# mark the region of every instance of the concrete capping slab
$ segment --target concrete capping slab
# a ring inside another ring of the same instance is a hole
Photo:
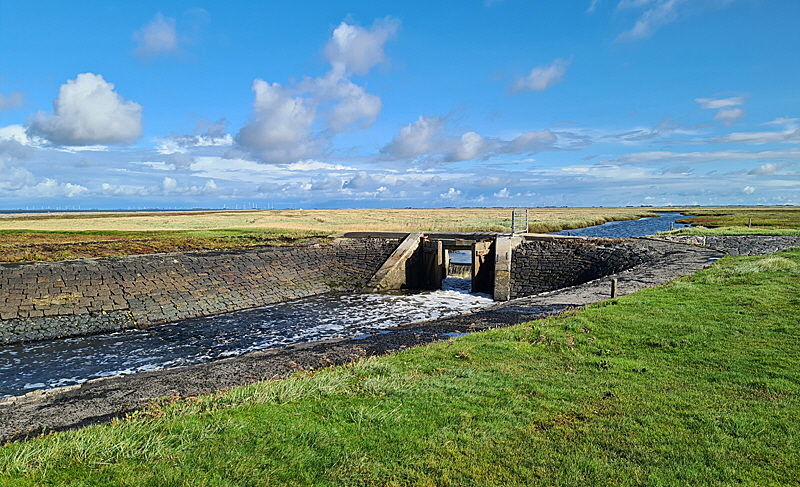
[[[406,270],[405,266],[406,262],[414,253],[418,248],[420,244],[422,233],[409,233],[392,254],[373,276],[367,284],[362,289],[361,293],[370,293],[400,289],[402,285],[406,283]]]
[[[494,287],[493,299],[496,301],[509,301],[511,294],[511,270],[513,249],[525,241],[525,237],[517,235],[507,234],[497,234],[495,245],[495,264]]]
[[[542,234],[527,233],[523,234],[514,234],[521,238],[525,241],[542,241],[573,240],[577,240],[582,241],[587,240],[594,237],[578,236],[555,235],[551,234]]]
[[[407,232],[387,232],[377,231],[375,232],[348,232],[329,235],[329,237],[339,239],[343,238],[350,239],[377,238],[382,239],[405,239],[410,234]]]

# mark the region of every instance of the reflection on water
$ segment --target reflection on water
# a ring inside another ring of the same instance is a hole
[[[0,349],[0,397],[23,394],[31,390],[77,384],[93,378],[194,364],[264,349],[317,340],[358,335],[414,321],[441,318],[492,304],[491,296],[470,294],[470,279],[447,278],[443,284],[443,290],[417,293],[400,292],[381,294],[326,294],[249,310],[210,317],[188,320],[175,324],[157,326],[146,329],[5,346]]]
[[[557,235],[565,235],[595,237],[614,238],[622,238],[639,237],[653,235],[659,232],[665,232],[671,229],[671,223],[673,228],[687,228],[692,225],[674,223],[675,221],[686,217],[677,212],[659,212],[660,217],[646,218],[637,220],[608,222],[602,225],[595,226],[572,230],[566,230],[554,233]]]

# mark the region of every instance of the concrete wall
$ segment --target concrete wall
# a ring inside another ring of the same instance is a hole
[[[330,245],[315,247],[278,247],[247,251],[167,254],[45,263],[10,264],[0,265],[0,343],[35,340],[146,326],[255,307],[271,303],[333,291],[355,291],[363,287],[398,245],[397,239],[341,239]]]
[[[635,242],[603,239],[559,239],[555,240],[528,241],[514,247],[511,262],[510,297],[512,299],[581,284],[611,274],[623,271],[653,259],[656,255],[644,246]]]

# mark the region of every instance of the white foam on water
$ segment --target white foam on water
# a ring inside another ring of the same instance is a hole
[[[469,294],[471,280],[462,278],[446,278],[442,290],[417,293],[393,292],[378,294],[327,294],[271,305],[256,309],[153,327],[146,329],[6,346],[0,349],[0,397],[18,394],[25,390],[57,387],[82,383],[90,379],[135,373],[203,362],[296,343],[369,334],[405,323],[439,318],[478,309],[493,304],[490,295]]]

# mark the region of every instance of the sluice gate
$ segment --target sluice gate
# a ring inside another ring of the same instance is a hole
[[[420,289],[431,290],[440,289],[443,281],[457,267],[463,268],[465,264],[452,265],[450,261],[450,253],[454,251],[469,251],[471,258],[468,276],[463,276],[471,278],[472,291],[493,295],[497,299],[507,296],[508,292],[498,292],[496,274],[498,258],[510,258],[510,254],[498,257],[496,249],[498,241],[511,240],[512,235],[491,233],[412,233],[407,235],[395,252],[364,288],[362,292],[376,292],[397,289]],[[349,238],[368,237],[386,237],[386,234],[358,234],[353,233],[344,235]],[[500,268],[510,268],[510,264],[504,267],[501,262]],[[505,246],[510,249],[510,244]]]

